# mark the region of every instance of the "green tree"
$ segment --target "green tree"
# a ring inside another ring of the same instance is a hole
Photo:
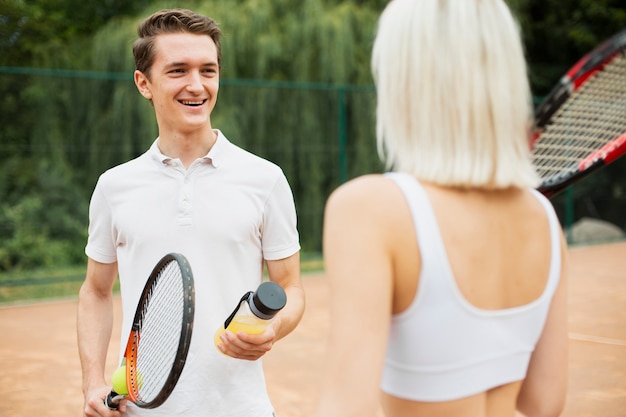
[[[530,68],[530,75],[535,95],[544,96],[567,70],[579,59],[602,41],[626,27],[626,4],[620,0],[510,0],[512,7],[516,10],[522,26]]]
[[[68,169],[73,160],[67,155],[76,155],[75,149],[64,140],[71,135],[86,140],[76,125],[87,121],[78,117],[82,109],[67,101],[70,90],[62,81],[36,77],[29,74],[15,75],[5,72],[0,75],[0,205],[0,269],[29,268],[54,264],[76,263],[84,258],[80,246],[84,245],[87,200],[76,184],[82,173]],[[85,54],[91,44],[90,36],[101,26],[121,13],[132,13],[152,1],[130,2],[114,0],[95,0],[87,2],[72,0],[41,0],[30,2],[19,0],[1,0],[0,5],[0,67],[17,67],[88,68],[89,56]],[[75,126],[75,131],[68,131],[67,126]],[[65,103],[54,109],[59,102]]]
[[[246,0],[235,3],[204,2],[188,6],[216,18],[224,30],[222,86],[213,122],[235,142],[279,164],[290,180],[297,200],[304,246],[309,250],[319,250],[323,203],[329,192],[340,183],[336,167],[338,163],[338,100],[342,85],[371,85],[368,54],[377,13],[349,2],[331,6],[325,5],[319,0],[303,0],[295,8],[291,0]],[[111,79],[83,79],[40,77],[36,84],[50,92],[47,99],[39,102],[37,123],[33,131],[33,143],[73,169],[76,184],[82,189],[87,200],[98,175],[106,169],[141,154],[157,136],[153,112],[149,105],[136,91],[132,81],[133,64],[130,45],[135,37],[137,18],[123,18],[110,22],[95,33],[87,49],[90,70],[115,74]],[[373,113],[348,108],[344,114],[350,141],[349,150],[355,149],[362,153],[357,165],[363,173],[378,164],[373,143]],[[290,84],[277,85],[273,89],[254,82],[244,85],[232,79],[300,82],[298,91]],[[369,104],[365,108],[373,110],[373,90],[369,89],[363,96]],[[63,60],[72,58],[67,55],[56,66],[63,68]],[[369,152],[359,151],[368,146]],[[350,169],[352,175],[360,173]],[[45,56],[42,60],[55,59]]]
[[[156,137],[156,125],[150,105],[137,92],[132,81],[133,64],[130,48],[138,21],[155,10],[166,7],[186,7],[214,17],[224,30],[222,86],[212,122],[236,143],[281,165],[290,181],[296,198],[304,250],[320,250],[324,198],[343,180],[366,172],[382,170],[373,141],[375,96],[369,62],[377,19],[387,0],[182,0],[178,1],[70,0],[4,0],[0,5],[0,215],[0,265],[30,265],[45,256],[31,256],[29,261],[18,259],[27,247],[33,254],[47,247],[74,245],[64,253],[82,253],[86,223],[86,205],[98,175],[107,168],[141,154]],[[543,96],[568,68],[600,41],[626,26],[626,5],[616,0],[508,0],[521,24],[529,62],[532,87],[536,95]],[[619,195],[626,173],[623,164],[597,173],[575,190],[579,201],[591,195]],[[56,73],[44,75],[10,73],[5,67],[33,67],[57,69]],[[594,197],[596,207],[611,205]],[[70,73],[66,70],[89,71]]]

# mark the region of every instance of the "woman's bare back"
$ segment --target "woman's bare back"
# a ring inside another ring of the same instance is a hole
[[[494,192],[444,188],[423,184],[433,208],[457,286],[463,297],[471,304],[479,309],[494,310],[516,307],[532,302],[542,294],[547,282],[551,256],[550,249],[550,237],[547,215],[540,202],[528,190],[512,189]],[[457,400],[441,402],[424,402],[405,400],[382,393],[382,402],[386,417],[444,416],[467,417],[516,417],[516,400],[523,381],[518,381],[493,388],[488,391]],[[398,204],[396,213],[389,217],[398,227],[399,235],[394,249],[396,262],[394,266],[395,274],[393,313],[397,314],[406,310],[413,301],[419,286],[418,280],[421,262],[414,229],[405,225],[412,223],[407,204]]]
[[[415,417],[419,416],[438,417],[516,417],[515,403],[522,382],[518,381],[500,386],[479,394],[457,400],[442,402],[419,402],[400,399],[383,393],[381,403],[386,417]]]

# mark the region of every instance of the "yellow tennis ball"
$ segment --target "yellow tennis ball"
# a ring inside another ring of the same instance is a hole
[[[114,391],[118,394],[123,395],[128,395],[128,388],[126,382],[126,367],[127,366],[123,365],[116,369],[112,376],[112,387]]]

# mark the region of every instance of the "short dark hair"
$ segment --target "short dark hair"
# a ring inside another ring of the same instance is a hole
[[[149,79],[150,75],[150,71],[155,59],[155,39],[157,35],[173,33],[189,33],[209,36],[215,43],[217,50],[218,65],[221,69],[221,52],[220,43],[221,31],[218,25],[213,19],[186,9],[164,9],[154,13],[141,22],[138,27],[137,32],[139,38],[133,43],[133,54],[135,62],[135,69],[144,73]]]

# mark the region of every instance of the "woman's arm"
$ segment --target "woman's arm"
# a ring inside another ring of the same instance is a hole
[[[565,239],[561,235],[561,251],[562,261],[560,282],[553,298],[543,332],[532,355],[526,377],[522,385],[517,401],[517,409],[527,417],[542,417],[559,416],[564,408],[567,388],[568,351],[567,316],[567,284],[566,257],[567,253]]]
[[[378,415],[380,394],[380,382],[389,329],[392,304],[393,272],[391,255],[388,247],[389,235],[385,223],[390,214],[384,207],[388,202],[385,194],[389,188],[389,181],[379,176],[369,176],[351,182],[341,187],[331,195],[326,207],[324,227],[323,248],[326,274],[329,280],[331,300],[331,317],[326,374],[322,384],[316,417],[373,417]]]

